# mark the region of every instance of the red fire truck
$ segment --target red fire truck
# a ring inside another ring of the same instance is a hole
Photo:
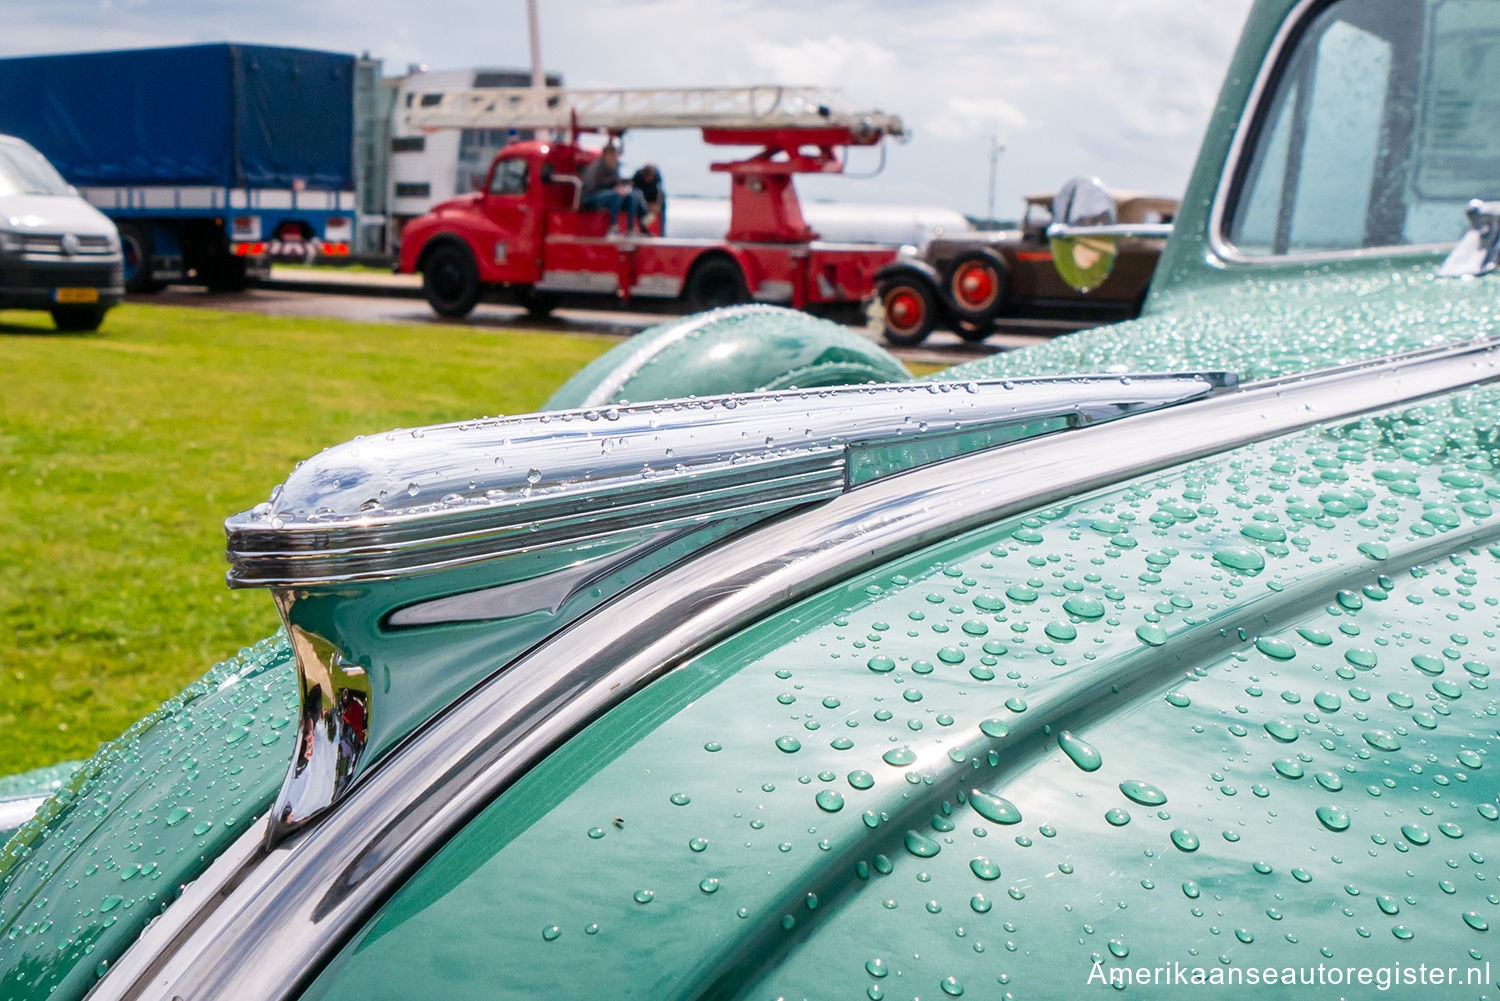
[[[896,247],[823,242],[804,220],[792,180],[797,173],[842,173],[847,148],[875,146],[904,132],[899,118],[881,113],[840,111],[831,93],[807,88],[734,88],[583,91],[553,88],[478,89],[445,93],[440,101],[407,111],[409,125],[426,130],[447,127],[549,131],[563,140],[511,142],[496,155],[481,190],[440,204],[404,227],[399,270],[422,275],[428,303],[442,316],[463,317],[485,298],[515,303],[540,316],[559,306],[649,306],[675,302],[693,310],[753,300],[824,311],[862,303],[873,293],[876,273],[895,259]],[[599,153],[579,144],[581,133],[603,133],[611,143],[631,128],[698,128],[709,145],[759,148],[752,156],[711,165],[731,178],[731,224],[722,241],[610,233],[608,212],[580,209],[582,172]]]

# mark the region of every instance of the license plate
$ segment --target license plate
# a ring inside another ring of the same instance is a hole
[[[98,302],[98,289],[93,287],[62,287],[55,289],[54,300],[59,303],[74,304],[90,304]]]

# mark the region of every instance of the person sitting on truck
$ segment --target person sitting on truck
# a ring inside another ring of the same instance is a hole
[[[648,163],[635,172],[631,182],[634,189],[640,193],[646,210],[641,222],[642,229],[658,236],[665,236],[665,195],[659,170],[655,165]]]
[[[606,209],[609,213],[609,230],[614,230],[622,208],[626,216],[624,233],[637,231],[639,220],[645,211],[645,204],[639,191],[621,179],[619,168],[619,150],[614,144],[610,144],[582,171],[580,207],[584,209]]]

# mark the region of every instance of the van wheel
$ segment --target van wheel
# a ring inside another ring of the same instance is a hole
[[[451,243],[444,243],[429,254],[422,270],[424,293],[432,309],[443,317],[462,318],[472,311],[480,298],[481,290],[477,266],[472,254],[467,248]]]
[[[57,307],[50,311],[56,329],[61,332],[94,332],[100,327],[107,311],[105,307],[93,306],[81,307]]]
[[[700,311],[743,303],[747,300],[748,294],[744,277],[738,265],[724,257],[714,257],[697,264],[688,280],[685,292],[685,298],[691,310]]]
[[[898,278],[883,286],[880,292],[885,340],[899,346],[914,346],[921,343],[934,328],[938,306],[933,290],[925,280]]]
[[[129,223],[118,224],[123,262],[123,274],[126,291],[139,294],[160,292],[167,284],[152,277],[152,258],[154,247],[149,232],[142,227]]]

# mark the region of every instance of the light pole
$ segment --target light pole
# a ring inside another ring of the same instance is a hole
[[[995,217],[995,193],[997,166],[999,159],[1006,149],[1006,146],[998,141],[998,136],[992,134],[990,148],[988,199],[987,219],[993,221]]]
[[[532,87],[538,90],[544,89],[546,85],[545,74],[542,61],[541,52],[540,30],[537,4],[537,0],[527,0],[527,10],[530,40],[531,74],[531,81]]]

